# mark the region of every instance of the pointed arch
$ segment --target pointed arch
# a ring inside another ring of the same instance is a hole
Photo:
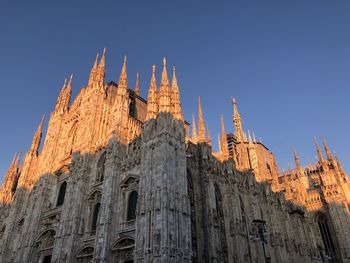
[[[43,230],[38,236],[35,242],[39,244],[39,249],[41,250],[51,248],[53,247],[55,238],[56,232],[53,228],[50,228]]]
[[[135,242],[134,238],[133,238],[129,236],[119,238],[112,246],[113,258],[113,262],[123,262],[125,263],[130,262],[134,262],[134,258]]]
[[[118,250],[127,249],[131,248],[135,246],[135,241],[133,237],[127,236],[125,237],[120,238],[113,244],[112,249],[113,250]]]
[[[90,263],[93,258],[94,251],[94,247],[92,245],[88,245],[81,248],[76,255],[76,262],[79,263]]]

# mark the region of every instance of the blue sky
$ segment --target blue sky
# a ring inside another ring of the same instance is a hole
[[[347,171],[350,171],[350,123],[348,102],[350,93],[350,7],[348,1],[284,1],[278,0],[224,1],[16,1],[2,0],[0,4],[0,128],[0,179],[1,181],[15,152],[20,150],[24,152],[29,148],[33,134],[43,114],[48,115],[53,109],[64,78],[74,73],[73,94],[77,94],[78,90],[87,83],[88,75],[97,52],[107,47],[107,80],[117,81],[121,67],[123,55],[127,53],[129,84],[134,85],[136,72],[140,72],[141,94],[146,98],[151,72],[151,65],[156,63],[159,81],[163,55],[167,57],[169,74],[172,65],[176,65],[183,109],[187,119],[191,121],[191,112],[197,113],[197,95],[201,96],[205,120],[214,139],[220,128],[220,113],[224,114],[227,133],[232,129],[230,96],[236,97],[245,130],[252,129],[275,154],[280,167],[293,163],[292,144],[296,148],[303,165],[314,161],[316,153],[312,138],[325,136],[331,148],[336,150]]]

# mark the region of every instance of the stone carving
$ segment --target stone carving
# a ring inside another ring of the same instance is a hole
[[[0,262],[39,262],[45,254],[52,257],[52,262],[124,262],[130,260],[137,262],[259,262],[263,260],[257,250],[260,246],[259,232],[253,225],[253,220],[262,219],[266,225],[267,252],[272,262],[293,260],[300,262],[310,262],[321,259],[321,255],[333,256],[339,262],[346,261],[350,250],[348,205],[350,201],[350,191],[349,180],[338,158],[332,155],[325,141],[325,159],[316,141],[317,163],[303,168],[294,149],[296,168],[280,173],[273,153],[261,142],[256,140],[254,133],[245,133],[236,100],[232,100],[234,133],[228,133],[222,117],[219,151],[213,151],[201,101],[198,105],[198,135],[194,117],[192,123],[192,132],[182,113],[179,88],[175,68],[170,82],[164,60],[159,89],[157,89],[156,71],[153,65],[147,101],[140,96],[140,82],[135,90],[129,89],[125,57],[118,83],[105,83],[105,50],[100,58],[96,58],[87,83],[71,104],[72,78],[65,82],[59,94],[56,105],[50,116],[44,143],[40,150],[44,118],[40,123],[34,135],[30,148],[20,162],[20,153],[14,156],[0,190]],[[126,205],[132,191],[137,193],[132,211],[136,218],[126,220]],[[59,185],[63,181],[67,182],[63,204],[56,208]],[[319,214],[323,215],[321,222]]]

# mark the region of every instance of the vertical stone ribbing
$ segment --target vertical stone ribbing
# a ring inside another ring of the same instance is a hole
[[[190,230],[189,197],[188,199],[186,168],[185,145],[185,133],[183,123],[173,119],[171,113],[160,113],[157,119],[152,120],[145,124],[141,157],[141,170],[140,193],[137,215],[136,238],[136,262],[190,262],[191,241]]]

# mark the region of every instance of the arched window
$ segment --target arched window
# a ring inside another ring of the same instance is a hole
[[[97,164],[97,174],[96,181],[98,182],[102,182],[104,180],[105,166],[106,157],[106,153],[103,153],[99,160]]]
[[[63,205],[66,191],[67,183],[65,180],[60,186],[58,197],[56,205],[56,207]]]
[[[136,210],[138,194],[136,191],[132,191],[129,195],[127,210],[127,221],[131,220],[135,220],[136,218]]]
[[[336,257],[335,248],[331,235],[327,220],[324,214],[319,214],[317,218],[317,222],[319,227],[322,239],[325,249],[326,255],[330,257],[331,259],[330,263],[331,262],[336,262]]]
[[[91,229],[92,231],[96,231],[97,227],[98,218],[100,210],[100,203],[96,203],[93,210],[93,214],[92,218]]]

